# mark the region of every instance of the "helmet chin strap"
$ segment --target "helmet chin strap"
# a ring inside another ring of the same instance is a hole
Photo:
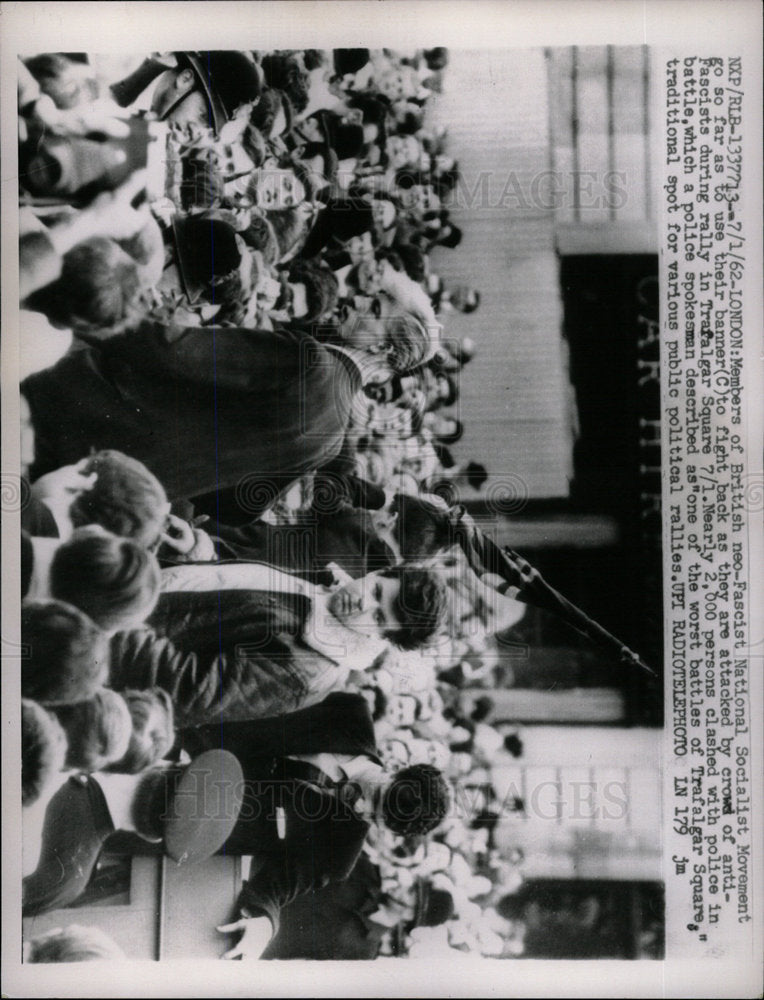
[[[186,86],[177,90],[174,97],[166,107],[157,111],[158,116],[162,121],[166,121],[169,117],[186,99],[190,94],[198,89],[192,73],[191,78]]]

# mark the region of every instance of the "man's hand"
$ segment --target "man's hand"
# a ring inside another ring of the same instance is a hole
[[[162,541],[180,555],[187,555],[194,547],[196,539],[191,525],[183,519],[173,514],[168,514],[167,523],[167,529],[161,535]]]
[[[59,109],[48,95],[43,95],[35,104],[34,115],[48,130],[57,135],[89,136],[95,134],[100,134],[111,138],[120,139],[128,137],[130,133],[130,125],[120,116],[123,112],[119,106],[112,102],[104,100],[67,109]]]
[[[79,243],[98,236],[120,240],[130,239],[146,226],[150,218],[149,204],[145,199],[136,207],[131,203],[141,195],[145,188],[147,172],[143,170],[135,171],[119,188],[99,194],[89,205],[47,229],[47,236],[54,249],[62,256]]]
[[[90,459],[86,457],[75,464],[64,466],[42,476],[31,485],[31,496],[44,503],[52,515],[56,523],[60,540],[67,540],[74,530],[69,513],[72,503],[79,495],[92,489],[97,479],[97,472],[85,473]]]
[[[266,917],[246,917],[225,925],[218,926],[217,930],[223,934],[233,934],[241,931],[242,935],[237,944],[221,956],[224,960],[244,959],[259,959],[272,937],[271,921]]]
[[[331,562],[327,564],[326,569],[332,574],[333,580],[331,586],[343,586],[353,581],[353,578],[335,562]]]
[[[214,542],[208,533],[194,525],[209,520],[205,515],[195,519],[191,524],[176,515],[168,514],[167,527],[160,537],[161,541],[173,551],[174,555],[179,561],[204,562],[216,561],[217,557]]]
[[[145,187],[148,171],[142,169],[135,172],[116,189],[99,194],[80,214],[92,216],[92,223],[95,228],[94,234],[119,240],[130,239],[145,227],[150,217],[148,203],[144,200],[136,209],[132,203]]]
[[[64,501],[69,505],[78,494],[91,490],[97,479],[97,472],[86,474],[85,471],[91,459],[85,457],[77,463],[61,467],[38,478],[31,486],[32,495],[37,499],[47,503]]]

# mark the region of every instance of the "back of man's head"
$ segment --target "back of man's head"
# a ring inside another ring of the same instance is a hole
[[[57,549],[50,567],[50,590],[53,597],[73,605],[83,611],[105,632],[119,631],[140,625],[152,611],[159,595],[161,579],[159,567],[154,555],[134,541],[114,535],[98,525],[76,529],[70,539]]]
[[[307,73],[301,68],[297,59],[288,53],[274,52],[263,57],[260,64],[263,72],[266,84],[271,87],[284,91],[287,95],[296,112],[300,114],[307,108],[309,101],[309,78]]]
[[[437,241],[441,246],[449,248],[455,248],[459,246],[462,240],[462,230],[456,225],[450,223],[441,231],[442,234]]]
[[[113,240],[102,237],[94,237],[80,243],[64,256],[61,277],[30,297],[29,302],[30,307],[44,313],[53,324],[73,330],[82,334],[109,331],[116,333],[133,324],[140,316],[142,311],[139,300],[141,289],[140,275],[135,261]]]
[[[260,72],[252,60],[244,52],[217,50],[201,53],[201,60],[193,59],[193,66],[200,79],[212,92],[221,105],[226,117],[232,118],[235,112],[242,104],[256,102],[262,92],[262,81]],[[190,61],[189,54],[185,54],[185,58]],[[183,55],[178,62],[183,63]]]
[[[109,663],[107,637],[88,616],[77,608],[63,602],[54,600],[24,602],[21,612],[22,661],[21,665],[22,695],[46,705],[69,704],[90,699],[107,679]]]
[[[402,650],[412,650],[424,646],[435,636],[446,620],[447,602],[447,590],[441,577],[433,570],[403,565],[399,565],[380,572],[380,576],[397,579],[401,585],[395,601],[395,615],[398,622],[398,627],[385,633],[387,639]]]
[[[452,536],[448,512],[421,498],[408,494],[397,494],[392,508],[398,515],[394,533],[402,558],[408,560],[420,559],[433,556],[449,547],[452,541]]]
[[[485,466],[481,463],[470,461],[465,469],[468,483],[474,490],[479,490],[487,480],[488,474]]]
[[[132,730],[132,720],[124,699],[120,694],[107,688],[102,688],[86,701],[71,705],[60,706],[54,710],[67,735],[68,749],[65,766],[72,769],[90,772],[98,771],[122,757],[127,750]]]
[[[383,822],[394,833],[405,836],[424,835],[437,827],[446,816],[451,801],[448,786],[439,770],[428,764],[417,764],[405,768],[397,772],[390,783],[384,788],[381,805]]]
[[[34,701],[22,699],[21,711],[22,723],[21,729],[22,745],[22,806],[27,807],[32,805],[41,797],[56,775],[63,769],[67,750],[66,736],[56,718]]]
[[[56,928],[33,938],[25,945],[24,962],[29,963],[65,963],[99,960],[124,960],[124,953],[114,940],[98,927],[71,924],[64,928]]]
[[[283,102],[285,97],[283,92],[270,86],[266,86],[262,88],[259,100],[252,110],[250,117],[250,123],[266,139],[271,138],[271,131],[275,123],[279,110],[283,107],[286,113],[286,108]],[[289,109],[291,119],[291,105]]]
[[[150,547],[158,541],[165,524],[168,508],[166,493],[157,478],[140,462],[116,450],[103,450],[91,457],[84,474],[97,473],[97,479],[92,488],[78,495],[70,507],[70,516],[74,527],[97,524],[119,536],[129,538],[146,547]]]
[[[432,342],[424,323],[413,314],[402,310],[397,314],[386,318],[385,325],[387,347],[387,361],[394,372],[401,374],[414,370],[425,362],[433,346]]]
[[[338,298],[338,282],[332,271],[326,266],[307,261],[296,260],[289,269],[289,281],[294,284],[300,283],[304,284],[306,293],[307,311],[306,315],[296,318],[301,325],[306,325],[317,321],[323,318],[335,308]]]

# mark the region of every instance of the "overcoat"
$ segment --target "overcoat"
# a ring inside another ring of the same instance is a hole
[[[331,462],[341,450],[361,378],[353,363],[344,355],[302,333],[287,330],[251,331],[238,328],[175,328],[147,320],[134,330],[97,343],[76,347],[52,367],[29,377],[21,385],[29,404],[35,436],[36,461],[30,471],[32,479],[61,466],[79,461],[93,450],[117,449],[143,462],[163,484],[171,501],[219,490],[236,489],[252,518],[266,509],[292,481]]]

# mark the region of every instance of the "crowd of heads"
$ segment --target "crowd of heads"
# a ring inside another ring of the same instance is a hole
[[[510,766],[523,756],[523,738],[516,726],[493,722],[494,704],[489,691],[479,698],[446,681],[435,656],[424,670],[419,654],[397,654],[393,651],[355,680],[370,706],[382,755],[391,768],[434,768],[444,774],[452,787],[451,802],[444,820],[425,843],[414,837],[400,837],[388,826],[374,829],[367,852],[380,871],[382,890],[372,920],[385,929],[381,936],[381,954],[432,957],[448,948],[493,957],[511,957],[524,953],[525,923],[502,915],[499,903],[522,887],[524,855],[520,849],[509,852],[496,841],[497,826],[503,821],[523,822],[527,805],[514,789],[509,793],[495,769]]]
[[[60,275],[25,295],[24,306],[83,339],[104,339],[151,318],[187,326],[302,327],[314,336],[375,355],[378,374],[366,388],[370,405],[355,429],[359,467],[376,482],[399,476],[405,486],[481,488],[486,469],[478,462],[457,462],[450,450],[465,432],[458,415],[459,373],[475,351],[471,339],[449,340],[442,329],[449,311],[475,312],[481,293],[464,282],[448,289],[433,268],[432,249],[458,247],[462,234],[449,215],[460,177],[458,164],[448,153],[448,132],[427,125],[428,104],[447,71],[447,53],[356,49],[325,51],[170,53],[156,64],[154,89],[125,92],[123,84],[104,80],[84,57],[56,54],[30,58],[24,67],[58,114],[56,135],[31,112],[24,118],[27,140],[22,146],[24,199],[67,197],[75,205],[107,183],[115,168],[106,153],[95,154],[92,138],[59,133],[97,95],[132,105],[167,125],[162,167],[165,190],[127,236],[106,223],[120,213],[103,193],[103,212],[81,212],[93,218],[78,242],[64,253]]]
[[[428,100],[443,86],[448,50],[437,48],[406,55],[385,50],[177,53],[161,56],[148,97],[101,78],[87,60],[71,55],[36,56],[25,63],[42,96],[22,108],[23,195],[26,209],[39,198],[61,199],[62,222],[53,212],[45,227],[81,225],[83,238],[64,251],[60,273],[50,282],[22,271],[23,306],[83,343],[125,334],[145,320],[188,326],[272,329],[284,326],[364,355],[376,365],[347,436],[360,476],[395,493],[394,502],[374,516],[377,533],[405,563],[379,574],[383,585],[396,584],[386,620],[383,592],[374,606],[353,611],[351,589],[337,605],[350,625],[354,614],[371,613],[395,655],[404,658],[442,633],[448,593],[432,564],[454,543],[454,525],[437,494],[452,499],[462,486],[479,492],[488,474],[478,461],[457,462],[451,451],[466,430],[458,412],[461,373],[475,353],[474,341],[447,337],[448,312],[475,313],[481,294],[466,283],[447,288],[433,268],[438,248],[457,249],[463,237],[448,208],[459,182],[459,165],[448,153],[448,135],[428,126]],[[22,747],[24,807],[32,806],[69,771],[139,774],[167,758],[175,743],[173,701],[162,688],[113,691],[109,686],[109,637],[145,623],[159,598],[170,507],[161,482],[139,460],[107,449],[32,485],[32,496],[46,502],[56,521],[56,539],[26,539],[22,551]],[[438,693],[436,672],[413,694],[380,680],[386,674],[405,676],[389,659],[356,686],[368,695],[386,762],[400,769],[381,802],[388,829],[371,851],[389,879],[412,886],[410,857],[424,833],[446,820],[449,796],[437,773],[462,781],[474,765],[475,720],[460,719]],[[79,126],[91,101],[108,96],[127,108],[133,101],[147,116],[165,123],[165,197],[125,209],[142,217],[122,231],[115,221],[118,197],[105,180],[112,168]],[[459,918],[458,859],[482,857],[496,867],[484,820],[447,820],[438,871],[453,887],[452,923]],[[63,961],[57,940],[35,944],[33,961]],[[424,785],[434,813],[417,813]],[[21,232],[32,244],[40,219]],[[96,941],[87,957],[110,957]]]

